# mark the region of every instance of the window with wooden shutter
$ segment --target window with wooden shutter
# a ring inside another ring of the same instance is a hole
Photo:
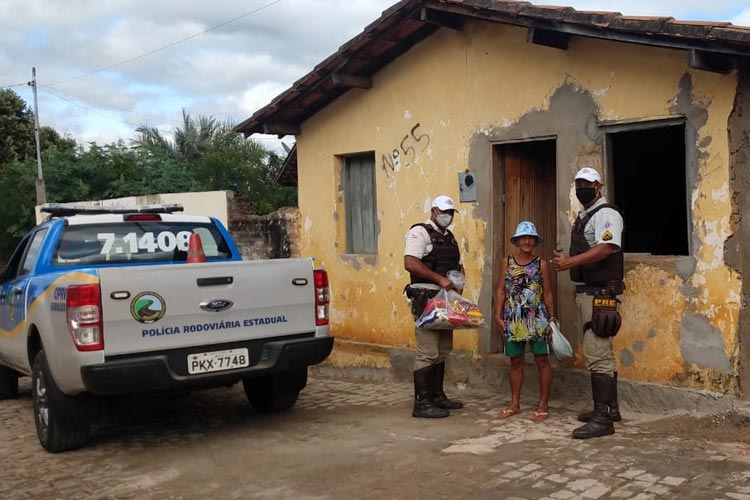
[[[375,158],[373,153],[365,155],[353,156],[345,158],[343,177],[344,197],[346,216],[346,229],[347,253],[354,254],[377,254],[376,192],[375,187]]]

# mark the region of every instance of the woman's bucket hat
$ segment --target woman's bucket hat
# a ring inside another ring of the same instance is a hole
[[[509,239],[513,245],[516,245],[518,239],[523,236],[534,236],[537,240],[537,244],[541,244],[542,240],[537,231],[536,227],[533,222],[527,221],[523,221],[518,224],[515,234]]]

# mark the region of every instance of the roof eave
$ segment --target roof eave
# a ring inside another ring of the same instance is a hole
[[[670,17],[624,16],[616,12],[577,11],[571,7],[535,5],[525,2],[498,0],[403,0],[381,13],[380,17],[273,100],[234,128],[246,136],[256,133],[275,134],[280,137],[299,134],[301,123],[353,88],[367,88],[373,75],[441,26],[459,30],[464,19],[479,19],[528,28],[530,32],[529,41],[566,49],[568,37],[576,36],[689,51],[690,67],[722,72],[730,71],[750,56],[750,28],[735,26],[728,23],[689,21],[677,21]]]

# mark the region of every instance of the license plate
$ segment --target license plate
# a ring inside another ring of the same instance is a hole
[[[191,374],[205,373],[235,369],[249,366],[249,357],[247,348],[242,348],[238,349],[233,349],[209,352],[188,354],[187,359],[188,373]]]

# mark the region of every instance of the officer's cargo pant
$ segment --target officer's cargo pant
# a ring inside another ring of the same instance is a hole
[[[416,328],[416,334],[417,350],[414,369],[416,371],[436,364],[443,363],[453,348],[453,330],[432,330],[420,328]]]
[[[616,370],[616,364],[611,337],[603,338],[596,335],[591,328],[587,328],[584,333],[583,342],[583,351],[586,363],[587,369],[593,373],[597,373],[606,374],[612,378]],[[582,328],[587,323],[591,321],[593,309],[593,295],[582,293],[576,293],[577,319],[577,327]]]

